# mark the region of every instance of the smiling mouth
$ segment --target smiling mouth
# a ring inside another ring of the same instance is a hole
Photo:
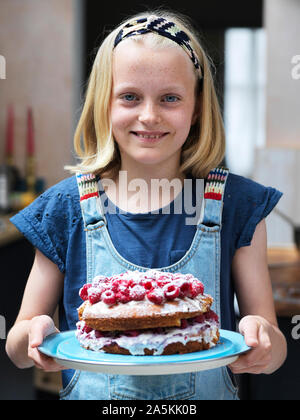
[[[156,140],[161,138],[168,134],[167,132],[163,133],[153,133],[139,132],[131,131],[131,133],[142,139]]]

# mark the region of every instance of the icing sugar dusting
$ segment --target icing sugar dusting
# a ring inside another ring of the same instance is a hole
[[[121,317],[123,318],[135,316],[143,317],[144,316],[155,315],[174,314],[180,312],[203,312],[206,306],[205,301],[205,297],[208,295],[200,296],[200,295],[193,299],[186,297],[181,299],[177,298],[171,302],[166,301],[163,305],[156,305],[145,300],[141,301],[131,301],[125,304],[120,303],[115,305],[110,306],[101,301],[93,305],[86,304],[82,316],[83,319],[88,318],[94,319],[101,318]]]

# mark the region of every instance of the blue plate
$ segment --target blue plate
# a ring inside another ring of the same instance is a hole
[[[101,352],[96,352],[82,348],[75,336],[75,331],[71,331],[49,335],[39,348],[41,352],[53,358],[60,364],[68,368],[114,374],[149,375],[180,373],[207,370],[227,365],[234,362],[241,354],[251,350],[246,344],[242,335],[238,333],[225,330],[220,330],[220,339],[218,344],[212,349],[198,352],[176,355],[154,356],[137,356],[113,354]]]

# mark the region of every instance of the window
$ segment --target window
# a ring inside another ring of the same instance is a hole
[[[265,52],[265,29],[245,29],[236,28],[225,31],[225,76],[224,119],[227,142],[226,153],[226,162],[232,172],[245,176],[251,177],[254,165],[255,149],[265,146],[265,89],[266,83]]]

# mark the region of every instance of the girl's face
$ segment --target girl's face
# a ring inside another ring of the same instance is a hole
[[[139,165],[151,165],[157,168],[166,163],[169,168],[179,168],[181,149],[186,140],[195,116],[195,92],[196,78],[191,60],[181,48],[166,48],[156,49],[132,42],[123,41],[115,48],[113,66],[113,87],[111,101],[111,115],[113,135],[119,146],[122,160],[122,170]]]

